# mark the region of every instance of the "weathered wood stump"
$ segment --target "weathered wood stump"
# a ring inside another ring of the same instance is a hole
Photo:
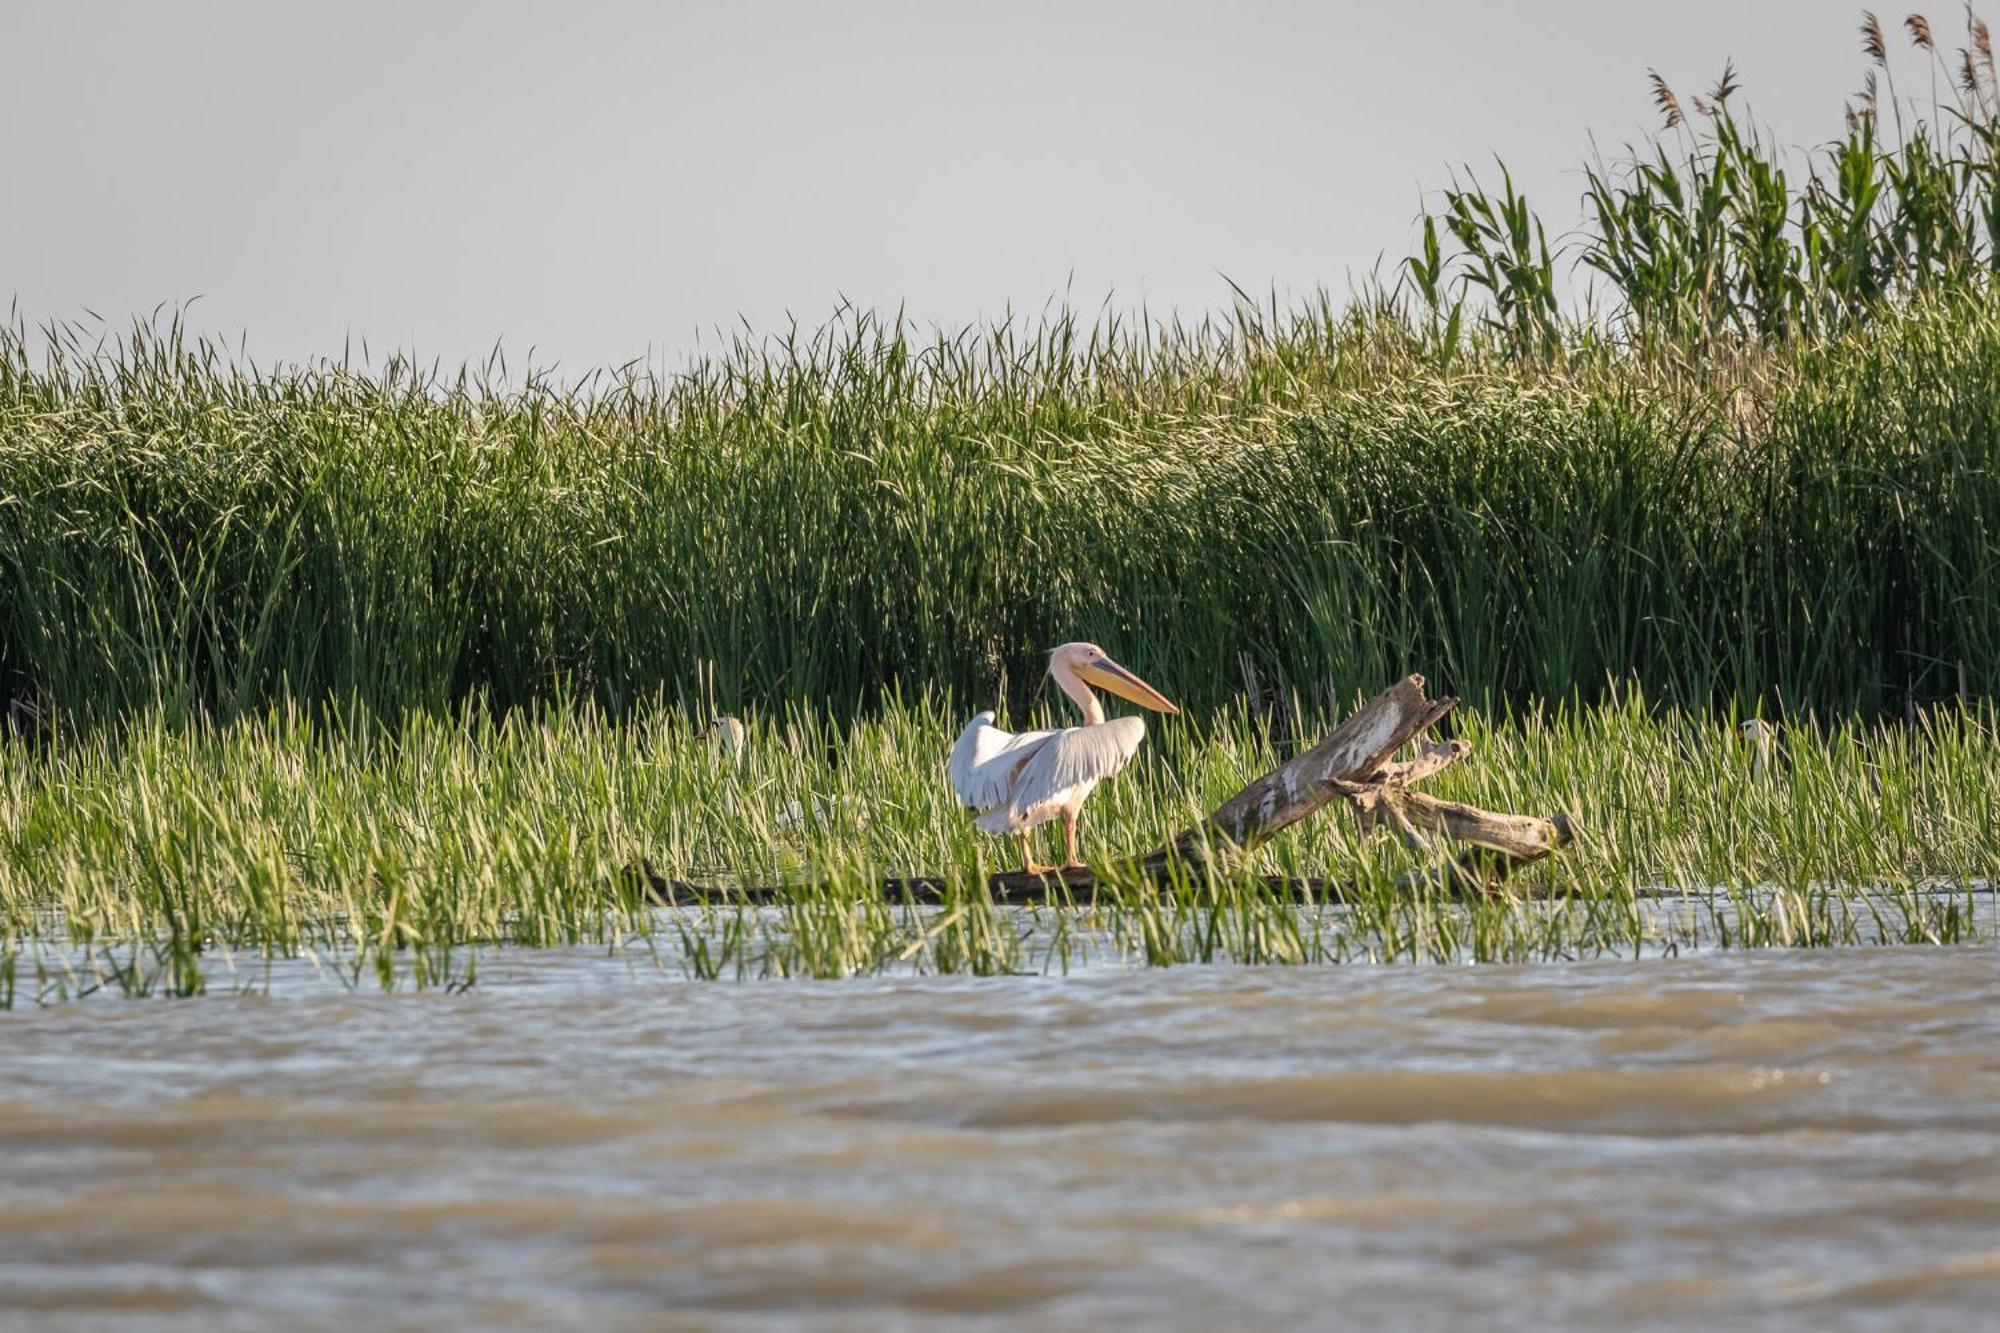
[[[1415,849],[1428,852],[1431,834],[1470,845],[1430,870],[1411,872],[1398,881],[1406,887],[1429,885],[1462,894],[1490,894],[1507,875],[1569,843],[1576,834],[1572,818],[1561,813],[1547,818],[1491,812],[1413,792],[1412,785],[1467,757],[1472,745],[1463,739],[1425,745],[1409,760],[1392,758],[1456,707],[1456,699],[1427,700],[1422,676],[1412,675],[1369,701],[1320,742],[1247,785],[1205,818],[1148,854],[1107,865],[1102,875],[1087,869],[1033,874],[1010,872],[990,876],[985,885],[994,903],[1086,903],[1119,885],[1188,883],[1227,870],[1254,847],[1337,801],[1354,811],[1363,831],[1391,828]],[[627,871],[629,883],[656,904],[776,901],[798,891],[793,885],[710,886],[669,879],[643,861]],[[952,883],[941,875],[886,877],[878,887],[891,900],[922,904],[942,902]],[[1338,902],[1342,892],[1333,879],[1264,877],[1267,890],[1311,902]]]

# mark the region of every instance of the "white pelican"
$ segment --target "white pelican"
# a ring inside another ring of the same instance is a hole
[[[1014,833],[1021,837],[1025,873],[1043,874],[1055,867],[1037,866],[1032,859],[1028,829],[1060,815],[1065,825],[1066,868],[1080,868],[1076,834],[1081,807],[1096,786],[1125,767],[1144,739],[1145,725],[1138,716],[1108,720],[1089,685],[1095,685],[1151,710],[1176,715],[1180,709],[1091,643],[1068,643],[1051,652],[1048,673],[1083,713],[1084,726],[1013,734],[993,726],[994,712],[981,712],[966,725],[953,748],[948,767],[951,783],[962,803],[978,813],[973,821],[981,830],[996,836]]]

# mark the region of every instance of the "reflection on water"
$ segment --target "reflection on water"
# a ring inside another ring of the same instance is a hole
[[[1980,947],[1739,954],[1534,967],[1092,969],[1070,977],[700,985],[590,950],[488,954],[472,992],[388,995],[279,984],[270,998],[88,1003],[0,1016],[0,1320],[52,1327],[750,1327],[981,1323],[1396,1327],[1661,1326],[1977,1327],[2000,1300],[2000,953]]]

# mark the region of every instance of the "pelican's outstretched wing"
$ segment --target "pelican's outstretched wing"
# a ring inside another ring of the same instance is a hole
[[[960,801],[970,809],[984,813],[1007,809],[1012,803],[1015,784],[1022,767],[1056,732],[1040,731],[1014,734],[993,726],[994,713],[988,710],[975,716],[963,730],[954,747],[947,767],[951,784]]]
[[[1121,717],[1106,722],[1056,731],[1021,765],[1012,786],[1010,812],[1016,821],[1029,820],[1050,807],[1062,805],[1074,789],[1081,787],[1084,794],[1125,767],[1144,740],[1145,724],[1139,717]]]

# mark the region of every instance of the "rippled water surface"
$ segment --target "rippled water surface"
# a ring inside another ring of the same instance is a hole
[[[388,995],[277,987],[272,997],[94,1002],[0,1016],[0,1322],[50,1328],[1044,1326],[1654,1327],[1983,1328],[2000,1304],[2000,952],[1981,947],[1745,954],[1532,967],[1093,970],[1071,977],[691,984],[590,951],[506,954],[484,961],[472,992]]]

